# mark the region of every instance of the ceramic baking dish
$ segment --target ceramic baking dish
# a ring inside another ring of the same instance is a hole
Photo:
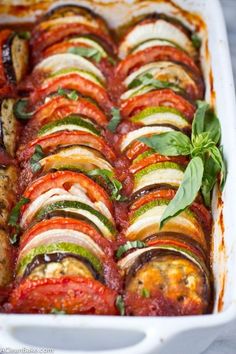
[[[215,294],[213,314],[201,316],[177,317],[110,317],[51,315],[0,315],[0,351],[5,350],[30,350],[30,346],[52,348],[54,352],[63,353],[73,352],[80,354],[108,353],[113,354],[148,354],[199,354],[211,344],[221,331],[222,327],[236,317],[236,219],[234,212],[236,201],[236,166],[235,162],[236,146],[236,112],[235,95],[231,65],[225,25],[220,5],[218,0],[176,0],[175,4],[192,13],[200,14],[206,25],[201,24],[201,31],[203,42],[201,55],[202,65],[207,85],[206,99],[214,103],[222,126],[222,143],[227,163],[228,171],[227,183],[222,197],[216,190],[213,200],[214,223],[213,246],[213,267],[215,283]],[[97,1],[76,1],[83,5],[88,6],[105,17],[111,27],[116,27],[129,21],[133,15],[154,12],[165,12],[187,22],[193,23],[198,26],[200,22],[199,17],[194,15],[188,15],[168,0],[138,1],[129,0]],[[51,1],[44,1],[39,5],[39,1],[25,0],[9,1],[10,5],[24,5],[29,6],[26,12],[27,18],[17,17],[18,11],[11,12],[12,8],[1,5],[8,4],[8,0],[0,1],[1,12],[0,19],[1,23],[14,22],[33,20],[35,13],[59,2]]]

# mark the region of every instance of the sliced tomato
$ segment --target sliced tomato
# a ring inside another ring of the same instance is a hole
[[[108,122],[106,115],[96,105],[84,98],[78,98],[78,100],[71,100],[65,97],[61,96],[55,96],[47,102],[40,106],[36,111],[33,117],[24,128],[24,133],[21,137],[21,143],[26,144],[37,135],[38,130],[40,129],[42,125],[58,120],[62,119],[72,114],[77,114],[90,119],[100,126],[105,127]]]
[[[108,288],[95,280],[87,279],[79,277],[67,277],[53,278],[48,278],[36,280],[25,279],[14,289],[10,297],[10,305],[11,303],[13,313],[50,313],[54,309],[60,310],[68,314],[85,314],[108,315],[117,315],[118,313],[115,303],[117,294],[114,290]]]
[[[58,148],[63,146],[78,145],[88,146],[98,151],[104,155],[109,161],[115,161],[115,154],[111,149],[106,143],[103,138],[96,136],[92,134],[80,131],[66,131],[62,132],[57,132],[52,134],[37,138],[25,146],[25,144],[19,148],[17,156],[20,162],[29,160],[29,159],[35,151],[35,146],[40,145],[44,153],[44,154],[48,154]]]
[[[121,113],[124,118],[128,118],[137,113],[141,110],[148,107],[163,106],[171,107],[176,109],[184,115],[188,120],[192,121],[195,111],[195,107],[189,102],[181,96],[177,94],[173,91],[169,89],[162,89],[164,90],[159,90],[151,92],[141,95],[133,97],[124,102],[121,106]]]
[[[56,96],[38,108],[32,120],[40,122],[40,126],[58,119],[63,118],[71,114],[78,114],[82,115],[91,119],[99,125],[105,127],[108,122],[106,115],[99,109],[96,105],[84,98],[78,98],[78,100],[71,100],[65,97],[60,96]]]
[[[138,155],[143,153],[149,150],[149,148],[145,144],[141,142],[136,140],[129,146],[126,152],[126,155],[129,160],[131,160],[135,159]]]
[[[188,67],[195,73],[199,76],[201,76],[200,70],[195,63],[193,59],[180,49],[169,46],[156,46],[154,47],[148,48],[144,50],[130,55],[125,59],[118,64],[116,71],[116,76],[122,81],[131,73],[140,67],[146,64],[157,61],[172,61],[177,63],[182,64]]]
[[[39,234],[49,230],[55,229],[72,230],[81,232],[91,237],[105,252],[108,257],[111,257],[113,253],[112,248],[112,244],[108,240],[101,236],[101,235],[93,226],[89,224],[84,221],[71,218],[67,217],[55,217],[49,220],[44,220],[36,224],[25,232],[21,238],[21,241],[19,249],[19,254],[26,245],[30,241]],[[66,236],[66,230],[65,233]]]
[[[182,156],[177,157],[173,157],[163,156],[156,153],[153,153],[153,154],[137,162],[132,164],[129,170],[130,170],[131,173],[135,173],[142,169],[151,164],[154,164],[160,162],[170,161],[175,162],[181,164],[187,164],[188,161],[186,157]]]
[[[69,171],[58,171],[53,173],[49,173],[46,175],[41,177],[36,180],[26,189],[24,193],[24,197],[30,199],[31,202],[47,191],[54,188],[63,188],[67,190],[74,184],[78,183],[86,192],[86,193],[92,202],[100,201],[104,203],[111,212],[113,210],[111,201],[108,195],[103,188],[91,179],[83,174],[75,172]],[[27,209],[28,205],[24,205],[21,209],[22,213]]]
[[[113,104],[109,97],[107,91],[102,87],[94,83],[89,80],[84,78],[77,73],[72,73],[70,74],[64,75],[46,80],[41,86],[37,88],[32,92],[30,96],[30,100],[32,105],[36,104],[38,101],[41,102],[50,94],[58,91],[58,88],[75,90],[82,94],[82,95],[90,97],[96,101],[102,109],[104,109],[108,115],[113,107]]]
[[[199,258],[204,262],[206,261],[206,254],[200,244],[186,235],[172,232],[162,232],[156,235],[155,235],[147,241],[147,245],[150,246],[156,246],[165,245],[169,246],[173,245],[179,249],[183,249],[185,251],[190,252],[195,255]]]
[[[171,189],[159,189],[161,190],[156,190],[145,195],[136,200],[131,206],[130,209],[130,217],[132,217],[132,214],[138,209],[145,204],[157,199],[164,199],[171,200],[175,195],[175,190]]]
[[[64,24],[58,25],[42,31],[37,29],[37,27],[33,30],[32,36],[31,43],[33,47],[33,55],[36,59],[39,54],[39,52],[44,50],[48,47],[63,40],[64,39],[76,35],[94,35],[100,38],[116,53],[116,47],[113,42],[109,34],[104,31],[100,28],[100,29],[78,23],[71,23],[69,24]]]

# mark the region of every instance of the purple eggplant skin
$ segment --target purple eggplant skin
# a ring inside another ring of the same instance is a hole
[[[13,64],[12,51],[11,49],[15,33],[12,33],[7,40],[3,45],[2,52],[2,60],[6,77],[10,84],[16,85],[17,82]]]
[[[99,273],[87,259],[79,255],[73,254],[74,253],[62,252],[58,252],[54,253],[48,254],[43,254],[35,256],[33,260],[26,266],[23,276],[24,278],[30,275],[33,270],[39,266],[43,264],[56,263],[58,263],[64,259],[70,257],[77,259],[83,263],[84,263],[86,267],[90,270],[95,280],[99,281],[104,284],[105,283],[103,275]]]
[[[11,34],[3,45],[2,50],[2,60],[4,68],[5,75],[7,79],[9,84],[14,85],[14,86],[22,80],[26,73],[28,69],[28,60],[29,56],[28,45],[28,40],[19,34],[15,32]]]

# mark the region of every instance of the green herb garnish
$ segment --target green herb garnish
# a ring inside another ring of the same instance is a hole
[[[144,74],[135,79],[128,85],[128,89],[132,89],[136,88],[140,86],[150,86],[157,89],[173,88],[179,91],[181,91],[182,90],[175,85],[171,83],[166,81],[162,81],[155,79],[151,73],[144,73]]]
[[[74,90],[66,90],[62,88],[58,88],[58,89],[57,93],[61,96],[63,96],[71,100],[72,100],[76,101],[77,100],[79,96],[77,92]]]
[[[111,199],[118,201],[122,201],[125,199],[124,198],[120,193],[122,186],[121,182],[116,179],[113,172],[105,169],[95,169],[90,171],[86,174],[91,177],[102,177],[108,185],[110,185],[112,189],[111,195]]]
[[[68,50],[69,53],[78,55],[86,58],[90,58],[94,60],[94,61],[98,63],[100,62],[102,58],[102,52],[95,48],[77,47],[73,47]]]
[[[116,253],[116,256],[118,259],[121,258],[124,253],[131,249],[138,248],[143,248],[147,245],[143,242],[138,240],[136,241],[129,241],[119,247]]]
[[[10,236],[10,240],[11,244],[13,244],[17,243],[19,234],[21,230],[19,223],[20,212],[23,205],[25,205],[29,203],[30,201],[30,199],[23,197],[22,197],[14,207],[11,212],[9,217],[8,224],[10,226],[15,228],[15,233]]]
[[[150,296],[150,291],[148,289],[144,288],[142,288],[141,295],[141,296],[145,298],[149,298]]]
[[[66,312],[62,310],[60,310],[56,308],[52,308],[50,313],[53,314],[66,314]]]
[[[116,299],[116,306],[119,311],[121,316],[124,316],[125,314],[125,306],[123,298],[121,295],[118,295]]]
[[[193,33],[191,37],[192,42],[194,47],[197,49],[199,49],[201,46],[202,42],[200,37],[195,33]]]
[[[121,117],[119,109],[115,108],[112,108],[111,112],[112,114],[112,118],[109,123],[107,127],[107,129],[114,133],[115,132],[117,127],[121,120]]]
[[[29,31],[25,31],[23,32],[19,32],[18,34],[19,38],[23,39],[28,40],[31,38],[31,33]]]
[[[185,134],[178,132],[169,132],[145,138],[138,139],[159,153],[166,156],[177,156],[181,155],[190,156],[191,160],[185,171],[183,180],[175,196],[168,205],[164,213],[161,218],[161,228],[167,220],[177,215],[188,207],[195,200],[197,193],[201,190],[206,205],[210,206],[210,198],[212,190],[217,181],[218,172],[221,172],[221,189],[223,189],[226,177],[226,169],[221,150],[218,146],[221,135],[220,123],[217,117],[206,102],[198,101],[198,108],[195,114],[192,127],[192,135],[190,140]]]
[[[45,156],[42,147],[40,145],[36,145],[34,154],[32,156],[30,160],[30,165],[33,172],[35,173],[41,170],[41,164],[38,162]]]

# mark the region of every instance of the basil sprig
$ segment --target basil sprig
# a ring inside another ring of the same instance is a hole
[[[88,176],[93,177],[102,177],[109,186],[111,186],[112,190],[111,195],[111,199],[118,201],[122,201],[125,199],[124,198],[120,193],[120,192],[122,188],[122,183],[116,179],[113,172],[106,169],[95,169],[88,172]]]
[[[191,139],[181,132],[175,131],[138,139],[162,155],[169,156],[180,156],[178,155],[190,156],[191,160],[186,169],[184,175],[183,180],[175,196],[169,204],[161,218],[161,228],[167,220],[177,215],[188,207],[195,199],[200,189],[206,205],[210,206],[211,192],[217,180],[219,172],[221,172],[221,189],[223,189],[226,177],[226,169],[221,149],[218,145],[220,141],[221,135],[220,123],[217,117],[206,102],[202,101],[197,101],[198,108],[195,114],[192,126],[192,132]]]
[[[31,158],[30,161],[30,165],[33,172],[35,173],[41,170],[41,164],[38,162],[45,156],[42,147],[40,145],[36,145],[34,153]]]
[[[111,112],[112,114],[112,118],[107,126],[107,129],[114,133],[121,120],[121,117],[119,109],[116,108],[112,108]]]
[[[132,89],[136,88],[140,86],[150,86],[157,89],[173,88],[178,91],[180,91],[182,90],[175,85],[171,83],[166,81],[162,81],[155,79],[151,73],[144,73],[144,74],[135,79],[128,85],[128,89]]]
[[[22,206],[28,204],[30,201],[30,199],[23,197],[22,197],[14,207],[11,212],[9,217],[8,224],[10,226],[14,228],[15,230],[15,232],[12,236],[11,234],[10,240],[11,244],[15,244],[18,240],[18,236],[21,230],[21,229],[19,225],[19,219],[20,213]]]
[[[75,90],[71,90],[60,88],[58,88],[58,92],[57,90],[58,95],[63,96],[68,99],[76,101],[77,100],[79,96],[77,92]]]
[[[101,61],[102,57],[102,52],[95,48],[79,47],[73,47],[69,49],[68,52],[74,54],[87,58],[91,58],[92,59],[96,62],[98,63]]]
[[[124,316],[125,314],[125,305],[122,295],[118,295],[116,299],[116,306],[119,311],[121,316]]]

